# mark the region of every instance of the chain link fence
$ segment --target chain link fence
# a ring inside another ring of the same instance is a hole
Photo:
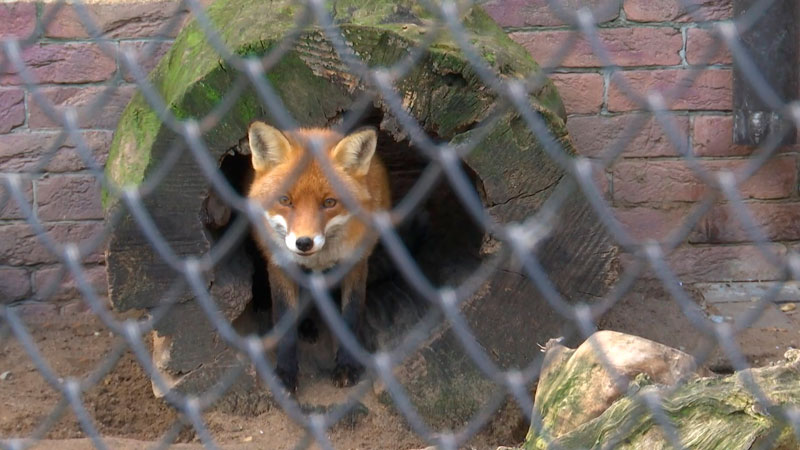
[[[41,243],[66,267],[90,309],[119,340],[98,368],[86,377],[61,379],[39,350],[30,329],[12,306],[0,305],[0,337],[18,341],[46,382],[61,395],[57,404],[31,435],[0,439],[2,448],[19,449],[34,446],[69,409],[76,415],[82,430],[97,448],[108,448],[81,396],[111,371],[124,352],[131,349],[157,389],[182,416],[155,446],[168,447],[187,422],[205,447],[218,447],[203,415],[235,384],[245,369],[241,365],[225,373],[210,389],[190,395],[170,391],[170,382],[158,371],[145,340],[161,318],[169,315],[187,288],[221,338],[252,366],[283,412],[307,432],[297,446],[334,447],[327,432],[351,412],[371,389],[370,383],[361,383],[348,392],[345,400],[324,411],[307,411],[281,387],[273,361],[265,355],[299,322],[299,314],[286,314],[263,334],[241,335],[218,306],[203,274],[222,263],[250,233],[267,233],[261,206],[247,200],[225,175],[211,156],[203,134],[218,125],[246,89],[252,88],[278,128],[293,129],[304,124],[300,118],[292,117],[267,75],[295,46],[304,31],[318,29],[339,59],[340,70],[367,87],[339,122],[339,130],[349,130],[358,125],[378,100],[426,163],[417,180],[390,212],[371,214],[364,212],[331,170],[318,147],[313,151],[345,205],[380,235],[381,246],[404,283],[428,306],[418,320],[388,346],[369,351],[350,329],[339,312],[334,295],[329,292],[361,258],[364,248],[329,272],[317,273],[286,263],[285,273],[310,292],[300,309],[316,308],[336,339],[366,370],[365,379],[383,384],[396,411],[423,440],[442,448],[460,448],[488,423],[509,397],[546,442],[553,441],[533,405],[529,388],[538,381],[543,355],[532,350],[528,366],[505,370],[477,341],[460,307],[504,264],[513,260],[540,296],[565,322],[573,323],[574,335],[564,338],[583,341],[597,329],[598,320],[625,296],[645,271],[651,270],[695,329],[710,339],[694,356],[701,367],[717,345],[738,371],[750,367],[733,337],[753,324],[778,295],[785,281],[800,279],[800,258],[793,252],[777,256],[770,247],[771,240],[756,223],[740,191],[742,184],[777,153],[792,125],[767,136],[737,172],[709,170],[693,152],[668,109],[691,88],[708,65],[697,64],[684,71],[671,88],[642,95],[622,77],[615,79],[620,89],[646,113],[618,131],[616,141],[595,161],[574,155],[552,131],[542,114],[529,100],[575,45],[575,38],[566,42],[551,61],[538,61],[543,69],[527,79],[501,78],[476,47],[474,37],[461,20],[469,5],[463,2],[424,2],[419,5],[428,18],[421,43],[391,67],[370,67],[353,48],[334,15],[337,9],[320,0],[299,3],[293,26],[278,45],[259,56],[236,54],[227,46],[198,0],[183,0],[197,24],[225,67],[239,72],[237,80],[210,113],[202,117],[177,117],[139,65],[137,56],[104,41],[103,34],[81,0],[72,5],[92,39],[134,76],[140,93],[166,127],[181,139],[161,166],[135,187],[118,185],[110,179],[79,132],[75,110],[59,111],[43,93],[22,52],[36,40],[3,39],[0,72],[14,70],[34,99],[62,129],[60,141],[72,139],[80,155],[110,198],[119,199],[120,209],[109,212],[105,232],[80,245],[57,243],[33,211],[22,186],[29,174],[4,174],[0,209],[15,203]],[[722,200],[766,260],[779,269],[782,277],[735,323],[714,323],[699,310],[665,256],[680,246],[706,213]],[[686,165],[709,189],[677,228],[662,242],[636,240],[619,222],[595,174],[613,165],[639,130],[654,118]],[[539,208],[520,220],[504,224],[488,213],[462,161],[483,142],[502,113],[509,111],[518,116],[567,180]],[[407,109],[395,83],[419,65],[438,37],[448,33],[482,85],[497,95],[498,109],[473,126],[469,140],[444,143],[428,132]],[[433,429],[415,407],[394,370],[445,322],[473,365],[500,389],[458,430]],[[606,232],[629,258],[604,298],[564,298],[537,256],[538,245],[546,240],[566,203],[575,196],[583,196]],[[180,275],[145,318],[121,320],[112,312],[105,298],[96,294],[80,260],[105,245],[113,226],[121,220],[122,212],[130,216],[165,265]],[[469,218],[501,248],[471,271],[460,285],[435,284],[420,268],[396,226],[412,219],[440,181],[447,183]],[[169,177],[173,161],[188,154],[235,218],[207,253],[188,256],[173,248],[154,222],[144,199]],[[721,47],[729,49],[740,74],[771,110],[800,124],[800,106],[782,97],[765,79],[738,38],[775,2],[763,1],[734,19],[714,25],[717,38],[704,59],[709,62]],[[548,0],[550,10],[588,43],[608,74],[620,69],[601,38],[595,18],[603,11],[573,7],[572,1]],[[658,397],[638,397],[674,448],[688,447]],[[787,422],[800,437],[800,416],[795,408],[778,407],[753,379],[743,376],[741,381],[769,412]],[[91,109],[98,112],[116,90],[110,84]],[[164,36],[182,23],[178,16],[163,29]],[[690,0],[681,1],[690,14],[702,14]],[[42,170],[60,146],[55,144],[41,162]],[[621,3],[611,1],[601,7],[620,10]],[[616,373],[617,384],[627,386],[630,380]],[[276,256],[287,250],[275,247]]]

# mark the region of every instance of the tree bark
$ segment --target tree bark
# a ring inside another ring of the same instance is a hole
[[[647,368],[617,366],[621,374],[631,377],[627,394],[606,405],[602,413],[587,415],[584,406],[596,400],[591,397],[609,383],[595,357],[559,346],[550,351],[548,365],[538,387],[535,409],[542,417],[542,429],[531,428],[523,448],[527,450],[552,448],[585,449],[615,448],[644,450],[673,448],[666,434],[643,401],[646,395],[657,396],[683,447],[699,450],[714,449],[746,450],[758,448],[798,449],[798,440],[790,425],[782,420],[781,408],[784,412],[800,403],[800,352],[794,349],[787,352],[785,362],[769,367],[749,369],[724,377],[694,377],[675,388],[661,383],[667,380],[689,375],[679,369],[671,376],[649,376]],[[682,354],[673,348],[666,353],[647,356],[625,355],[623,359],[658,360],[668,353]],[[769,408],[754,396],[754,385],[772,404]],[[605,353],[614,359],[617,348],[610,346]],[[566,424],[557,419],[565,417],[579,418]],[[678,361],[670,357],[665,360]]]

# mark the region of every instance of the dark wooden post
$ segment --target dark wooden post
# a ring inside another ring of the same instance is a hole
[[[798,57],[798,11],[800,11],[797,0],[774,0],[767,6],[763,0],[734,0],[734,18],[758,15],[742,23],[750,24],[747,28],[738,30],[741,44],[750,59],[747,63],[734,53],[733,101],[734,105],[734,143],[742,145],[757,145],[776,133],[785,133],[782,143],[788,145],[796,143],[796,127],[788,115],[769,106],[760,95],[759,88],[745,78],[742,64],[753,64],[766,82],[771,87],[784,103],[797,99],[799,90],[798,77],[800,59]]]

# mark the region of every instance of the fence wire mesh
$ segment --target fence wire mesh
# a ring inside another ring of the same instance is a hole
[[[81,396],[112,370],[128,349],[180,417],[153,447],[171,446],[183,426],[189,424],[202,444],[210,449],[219,446],[203,416],[240,379],[245,366],[233,367],[206,391],[183,395],[170,390],[170,383],[157,368],[145,342],[150,332],[179,303],[181,293],[187,289],[223,340],[252,366],[283,412],[306,431],[296,447],[334,448],[328,431],[346,416],[371,389],[369,382],[357,384],[334,408],[309,412],[282,388],[273,359],[266,356],[289,331],[298,327],[300,314],[285,314],[264,335],[239,333],[217,305],[203,274],[219,265],[250,232],[267,236],[263,206],[248,200],[224,177],[203,136],[220,123],[246,89],[253,89],[278,128],[289,130],[305,124],[291,115],[266,75],[293,49],[304,30],[320,29],[348,74],[367,87],[338,125],[342,131],[354,128],[378,98],[427,164],[414,185],[391,211],[376,213],[365,211],[338,178],[319,145],[311,151],[348,210],[374,230],[400,276],[431,307],[389,347],[369,351],[343,320],[331,291],[370,249],[364,247],[329,271],[311,272],[289,261],[286,249],[276,246],[271,250],[288,276],[311,293],[299,309],[315,306],[337,340],[366,370],[365,379],[383,383],[399,415],[424,441],[442,448],[460,448],[481,430],[509,397],[520,409],[545,443],[557,447],[534,407],[529,388],[538,381],[543,355],[533,351],[528,366],[505,369],[478,343],[460,307],[503,265],[513,260],[546,303],[566,322],[574,323],[575,339],[587,339],[597,328],[598,320],[627,294],[642,274],[650,269],[696,330],[709,339],[695,354],[698,367],[705,364],[712,350],[718,346],[738,372],[750,367],[734,336],[751,326],[777,297],[785,282],[800,279],[800,257],[795,253],[775,254],[769,237],[756,222],[741,192],[741,185],[776,154],[785,138],[781,133],[768,136],[737,171],[712,171],[697,158],[670,111],[670,105],[693,87],[701,73],[720,64],[693,64],[670,89],[641,93],[622,76],[613,78],[619,89],[644,112],[617,133],[617,138],[598,159],[590,160],[567,151],[529,98],[559,66],[580,37],[588,42],[604,73],[613,74],[620,69],[599,34],[598,9],[572,8],[572,2],[548,0],[551,13],[564,21],[574,33],[549,61],[538,61],[543,69],[526,79],[501,78],[475,47],[474,38],[459,18],[470,4],[450,1],[421,3],[432,18],[419,45],[392,67],[370,67],[355,53],[325,0],[301,2],[293,26],[279,43],[261,56],[242,56],[227,48],[199,0],[183,0],[181,8],[187,8],[224,65],[238,72],[235,82],[207,116],[177,118],[138,62],[155,53],[156,43],[136,54],[109,43],[81,0],[71,4],[92,40],[133,75],[139,92],[165,125],[181,139],[157,169],[137,186],[118,186],[107,175],[80,131],[76,109],[59,110],[47,97],[23,55],[43,31],[39,29],[26,39],[5,38],[0,51],[0,73],[16,72],[32,97],[61,128],[59,137],[32,172],[4,175],[0,209],[15,203],[43,246],[59,260],[82,294],[84,302],[118,340],[97,368],[83,378],[61,378],[37,346],[30,328],[11,305],[0,305],[0,337],[18,341],[48,384],[61,395],[57,404],[30,435],[0,439],[1,448],[20,449],[34,446],[66,412],[71,410],[96,448],[109,448]],[[715,323],[698,309],[666,257],[682,244],[703,217],[722,200],[764,258],[783,274],[747,313],[732,323]],[[620,223],[594,175],[616,163],[637,132],[654,118],[684,163],[709,189],[680,224],[661,242],[638,240]],[[518,115],[568,181],[537,210],[515,223],[501,223],[488,212],[461,163],[488,135],[499,115],[509,110]],[[395,84],[419,64],[440,34],[449,33],[483,85],[497,94],[499,109],[474,127],[475,132],[465,142],[439,142],[408,112]],[[415,407],[394,371],[443,323],[447,324],[465,353],[482,374],[500,388],[460,430],[433,429]],[[546,239],[569,197],[583,195],[614,242],[631,257],[604,298],[564,298],[537,257],[537,245]],[[447,183],[471,219],[502,248],[484,261],[458,285],[438,285],[425,275],[404,243],[396,226],[411,219],[441,179]],[[54,241],[34,211],[22,184],[41,173],[66,139],[75,142],[80,156],[110,197],[118,199],[123,206],[108,215],[104,231],[79,245]],[[102,247],[123,213],[130,214],[159,257],[180,276],[144,318],[121,320],[92,286],[81,260]],[[144,200],[169,176],[176,160],[187,151],[222,201],[237,214],[225,233],[207,253],[187,256],[175,250],[156,225]],[[800,125],[800,106],[775,92],[753,63],[738,37],[774,2],[762,1],[742,16],[710,25],[716,39],[701,60],[710,62],[722,47],[730,51],[742,75],[769,107]],[[633,396],[653,418],[673,448],[689,448],[658,396]],[[786,422],[800,440],[800,416],[795,408],[777,406],[752,377],[742,375],[741,382],[767,411]],[[99,115],[118,87],[108,82],[88,113]],[[616,371],[598,344],[594,350],[619,386],[628,386],[631,380]],[[702,11],[690,0],[680,2],[696,22],[705,22]],[[178,14],[161,30],[164,37],[183,23]],[[629,431],[623,427],[596,448],[610,446]],[[41,19],[45,27],[67,3],[61,2]],[[621,1],[609,1],[602,8],[621,9]],[[764,442],[764,449],[777,442],[777,434]],[[284,189],[273,191],[273,203]]]

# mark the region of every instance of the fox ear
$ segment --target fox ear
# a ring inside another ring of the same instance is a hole
[[[264,171],[286,160],[291,150],[291,146],[285,135],[277,129],[265,123],[256,121],[252,123],[248,130],[248,138],[251,152],[252,164],[253,168],[257,171]]]
[[[369,169],[371,160],[375,153],[377,142],[377,135],[374,128],[369,127],[358,130],[344,137],[334,148],[331,155],[333,160],[337,162],[347,170],[357,176],[362,176],[366,175]]]

